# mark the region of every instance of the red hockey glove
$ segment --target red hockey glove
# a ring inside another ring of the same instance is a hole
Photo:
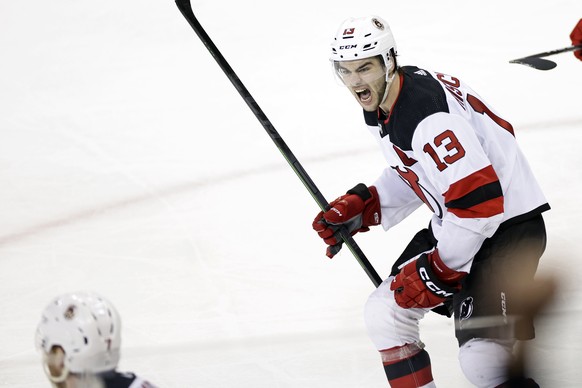
[[[403,308],[430,308],[435,307],[460,290],[460,280],[467,274],[464,272],[459,272],[451,269],[444,265],[436,249],[428,254],[423,254],[417,259],[404,266],[399,273],[393,280],[389,288],[394,291],[394,297],[397,304]]]
[[[573,31],[571,32],[570,36],[572,43],[572,45],[578,45],[582,44],[582,19],[580,19],[576,26],[575,26]],[[582,50],[577,50],[573,53],[578,59],[582,60]]]
[[[342,241],[338,231],[343,225],[352,236],[358,232],[365,232],[369,230],[369,226],[378,225],[381,218],[380,205],[377,191],[374,186],[366,187],[362,182],[350,190],[344,195],[330,203],[330,209],[324,212],[320,212],[315,218],[312,224],[313,228],[328,246],[326,254],[330,258],[334,256],[341,248]]]

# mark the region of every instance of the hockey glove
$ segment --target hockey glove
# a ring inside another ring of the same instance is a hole
[[[432,308],[442,303],[448,298],[460,290],[460,282],[462,278],[466,276],[466,272],[459,272],[451,269],[444,265],[436,249],[428,254],[423,254],[417,259],[405,265],[391,283],[390,289],[394,291],[394,297],[397,304],[403,308]]]
[[[315,218],[312,224],[313,228],[328,246],[326,255],[331,258],[341,249],[342,240],[339,234],[339,229],[344,226],[352,236],[358,232],[365,232],[369,230],[369,226],[380,224],[381,215],[380,204],[377,191],[374,186],[367,187],[361,183],[348,191],[347,194],[340,197],[330,203],[330,209],[324,212],[320,212]]]
[[[573,31],[571,32],[570,36],[572,43],[572,45],[578,45],[582,44],[582,19],[580,19],[576,26],[575,26]],[[582,60],[582,50],[577,50],[573,53],[578,59]]]

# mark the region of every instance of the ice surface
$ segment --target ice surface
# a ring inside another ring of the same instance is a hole
[[[319,209],[250,111],[171,1],[105,0],[0,1],[0,359],[0,386],[15,388],[47,387],[32,338],[43,307],[58,293],[90,288],[112,299],[124,319],[121,369],[134,371],[162,387],[246,387],[253,388],[386,387],[384,373],[362,323],[362,306],[374,287],[347,250],[331,261],[309,225]],[[582,115],[579,92],[582,88],[582,64],[569,53],[552,57],[559,67],[546,73],[507,62],[513,58],[569,45],[568,35],[582,14],[580,0],[463,2],[459,1],[267,1],[230,1],[192,1],[197,17],[328,200],[359,182],[371,182],[385,166],[373,140],[364,129],[360,109],[349,94],[334,82],[327,59],[329,39],[343,18],[374,13],[387,18],[397,39],[401,62],[456,75],[472,86],[512,124],[553,208],[546,216],[550,243],[540,273],[558,273],[563,282],[555,304],[539,321],[532,374],[546,387],[577,387],[581,382],[582,311],[580,218]],[[436,383],[441,387],[469,387],[459,369],[452,321],[433,315],[422,321],[422,337],[431,355]],[[383,278],[411,235],[426,224],[429,214],[424,208],[389,233],[376,230],[356,237],[359,244]]]

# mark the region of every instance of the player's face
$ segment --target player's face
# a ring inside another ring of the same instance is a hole
[[[382,102],[381,100],[384,95],[386,86],[386,69],[380,58],[374,57],[360,60],[338,62],[334,63],[335,71],[344,84],[351,92],[365,111],[376,111]]]

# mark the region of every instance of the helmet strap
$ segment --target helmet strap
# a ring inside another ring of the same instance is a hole
[[[396,57],[394,51],[394,49],[390,49],[390,50],[388,54],[388,63],[385,63],[387,69],[386,74],[386,83],[384,95],[380,101],[380,105],[386,100],[391,85],[397,72]],[[390,69],[388,69],[390,58],[393,65],[391,71],[392,69],[392,73],[390,75]]]
[[[380,105],[385,101],[388,95],[389,90],[392,83],[394,79],[396,72],[397,71],[393,71],[391,75],[386,74],[386,85],[384,94],[381,100]]]
[[[45,373],[51,382],[52,383],[56,385],[65,382],[69,375],[69,371],[67,367],[65,366],[62,370],[60,375],[56,376],[54,376],[51,372],[47,363],[44,363],[44,367]]]
[[[64,357],[64,353],[56,351],[53,351],[55,348],[48,353],[44,353],[43,358],[43,368],[46,375],[53,385],[53,386],[57,386],[62,383],[66,381],[70,373],[69,368],[65,364],[61,358]],[[57,364],[63,363],[62,368],[54,368],[55,364],[55,360]],[[58,372],[59,374],[55,376],[54,372]]]

